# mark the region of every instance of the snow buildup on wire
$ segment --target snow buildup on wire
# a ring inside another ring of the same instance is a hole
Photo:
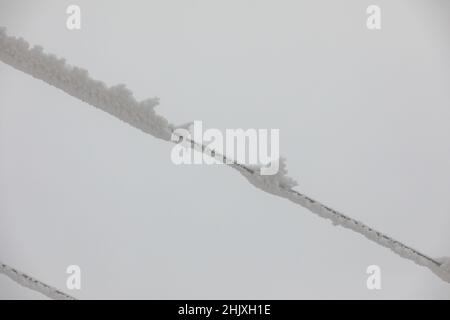
[[[17,283],[23,286],[38,292],[52,299],[59,300],[74,300],[75,298],[64,293],[28,275],[8,266],[7,264],[0,263],[0,273],[2,273]]]
[[[431,270],[444,281],[450,282],[450,257],[442,257],[437,259],[440,264],[440,266],[438,267],[434,266]]]
[[[350,229],[377,243],[382,246],[387,248],[402,257],[412,261],[417,264],[428,268],[439,277],[446,282],[450,282],[450,258],[432,259],[398,241],[380,232],[375,230],[361,222],[345,215],[323,204],[300,193],[293,189],[297,184],[293,179],[287,176],[286,163],[284,158],[281,158],[279,165],[280,170],[276,175],[270,176],[265,176],[260,174],[260,167],[252,166],[233,165],[233,167],[246,177],[251,184],[264,191],[287,199],[306,208],[321,217],[330,220],[333,225]]]
[[[170,140],[173,127],[165,118],[157,114],[154,109],[159,103],[158,98],[152,98],[139,102],[134,97],[131,91],[122,84],[116,85],[108,88],[103,82],[92,79],[86,70],[68,65],[64,59],[59,59],[54,55],[44,53],[41,46],[32,47],[22,38],[11,37],[6,35],[6,28],[0,28],[0,60],[16,68],[48,83],[85,102],[99,108],[141,130],[163,140]]]
[[[250,183],[258,188],[270,193],[281,196],[287,190],[289,190],[298,185],[296,181],[287,175],[286,160],[285,158],[280,158],[278,161],[278,167],[279,169],[277,173],[273,175],[261,175],[261,166],[253,166],[255,165],[245,167],[237,165],[233,165]]]
[[[52,55],[44,54],[42,47],[36,46],[30,49],[28,43],[22,39],[6,36],[6,28],[0,28],[0,60],[14,67],[48,83],[64,91],[73,96],[101,109],[158,138],[170,141],[170,136],[175,127],[164,118],[154,113],[154,108],[158,103],[158,99],[154,98],[138,102],[133,97],[131,92],[123,84],[109,88],[103,83],[89,78],[88,71],[75,67],[71,67],[67,65],[64,59],[59,59]],[[294,190],[296,182],[287,176],[285,160],[281,158],[279,172],[275,175],[261,175],[261,168],[249,167],[236,163],[230,164],[248,179],[250,183],[264,191],[287,199],[306,208],[321,217],[330,220],[335,225],[339,225],[352,230],[381,245],[390,249],[397,254],[418,264],[429,268],[443,280],[450,282],[450,258],[436,259],[430,258],[392,238],[372,228]],[[199,146],[203,152],[208,149],[203,146]]]

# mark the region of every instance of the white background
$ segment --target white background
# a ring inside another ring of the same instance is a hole
[[[155,1],[14,1],[0,0],[0,25],[8,27],[8,32],[67,59],[68,63],[88,69],[92,77],[112,85],[125,82],[139,100],[159,95],[162,104],[156,110],[174,123],[201,119],[208,128],[280,128],[281,154],[287,157],[290,176],[299,180],[299,190],[432,256],[450,255],[450,89],[449,2],[444,0],[360,1],[161,0]],[[0,63],[0,260],[79,298],[202,299],[397,298],[450,298],[450,286],[428,271],[348,230],[336,227],[288,201],[260,192],[238,174],[223,166],[175,166],[170,160],[171,145],[157,140],[42,82]],[[43,298],[0,274],[0,298]],[[65,286],[67,265],[78,264],[82,270],[82,290],[69,292]],[[382,31],[369,31],[366,27],[366,7],[375,3],[382,8]],[[382,290],[372,292],[366,288],[366,267],[372,264],[381,266]],[[82,12],[82,30],[66,30],[67,5],[78,4]]]

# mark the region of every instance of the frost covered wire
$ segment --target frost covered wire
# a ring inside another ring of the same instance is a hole
[[[0,263],[0,273],[2,273],[20,285],[41,293],[42,294],[52,299],[59,300],[76,300],[75,298],[34,278],[11,267],[5,264]]]
[[[158,98],[151,98],[138,102],[133,96],[132,92],[123,84],[107,87],[103,82],[92,79],[86,70],[76,67],[69,66],[64,59],[59,59],[55,55],[43,53],[43,48],[39,46],[30,47],[28,43],[21,38],[10,37],[6,35],[6,29],[0,27],[0,59],[11,66],[60,89],[69,94],[118,118],[143,131],[163,140],[170,140],[172,127],[165,118],[155,113],[154,109],[159,103]]]
[[[352,230],[375,242],[384,247],[388,248],[403,258],[411,260],[417,264],[428,268],[439,277],[446,282],[450,282],[450,257],[432,258],[396,240],[389,236],[370,227],[359,221],[349,217],[293,189],[298,183],[287,175],[286,165],[284,157],[280,159],[280,169],[278,174],[273,176],[265,176],[261,175],[258,167],[250,167],[232,161],[208,148],[189,139],[190,147],[215,158],[219,158],[225,163],[237,170],[248,179],[248,181],[256,187],[268,193],[285,198],[304,207],[310,211],[325,219],[329,219],[335,226],[339,225]]]
[[[124,85],[108,87],[102,82],[90,78],[87,71],[79,68],[67,65],[64,60],[43,52],[42,48],[38,46],[31,48],[25,40],[7,36],[5,27],[0,32],[0,60],[11,66],[46,82],[91,105],[101,109],[143,131],[166,141],[170,141],[172,133],[176,133],[176,129],[187,125],[177,127],[171,124],[163,117],[155,113],[154,108],[158,103],[158,99],[154,98],[138,102]],[[402,257],[428,268],[445,281],[450,282],[450,258],[434,259],[384,234],[369,227],[364,224],[341,213],[293,189],[297,182],[288,176],[284,159],[280,159],[280,169],[278,174],[271,176],[260,175],[259,168],[240,164],[233,161],[228,162],[225,156],[217,154],[205,146],[189,139],[188,144],[197,151],[205,153],[216,158],[220,158],[231,167],[240,172],[254,186],[268,193],[282,197],[302,206],[321,217],[329,220],[334,224],[350,229],[383,246],[388,248]]]

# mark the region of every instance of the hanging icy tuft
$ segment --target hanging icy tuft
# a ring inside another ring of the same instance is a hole
[[[171,136],[172,128],[167,119],[157,114],[154,109],[159,103],[157,97],[138,102],[131,91],[123,84],[108,87],[105,83],[91,78],[87,70],[77,67],[73,67],[67,64],[64,59],[59,59],[54,55],[45,53],[42,47],[38,46],[31,47],[24,39],[8,36],[5,28],[0,26],[0,60],[19,70],[29,74],[89,104],[102,110],[143,131],[163,140],[169,141]]]
[[[231,165],[234,167],[252,184],[258,188],[270,193],[277,195],[280,195],[287,190],[289,190],[298,185],[298,183],[292,178],[287,175],[286,158],[281,158],[277,161],[272,162],[266,166],[248,166],[246,167],[238,165]],[[271,174],[274,171],[275,169],[275,173]]]

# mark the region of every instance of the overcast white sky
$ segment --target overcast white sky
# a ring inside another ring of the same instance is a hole
[[[432,256],[450,255],[450,59],[450,3],[444,0],[374,1],[356,0],[326,1],[196,0],[104,1],[0,0],[0,26],[6,26],[10,35],[21,36],[76,65],[88,69],[92,76],[109,84],[126,83],[139,100],[157,95],[162,99],[158,111],[174,123],[203,119],[205,126],[215,128],[280,128],[281,154],[287,157],[289,173],[299,181],[299,190]],[[238,174],[223,166],[175,166],[170,160],[171,145],[143,133],[94,108],[0,62],[0,260],[79,298],[197,299],[232,298],[238,299],[363,298],[450,298],[450,286],[430,272],[348,230],[336,227],[288,201],[260,192]],[[0,298],[43,298],[0,275]],[[382,30],[370,32],[366,27],[366,7],[372,3],[382,7]],[[67,265],[78,264],[82,271],[82,290],[69,292],[65,287]],[[82,14],[82,30],[66,30],[66,9],[69,4],[79,4]],[[366,289],[366,267],[373,264],[381,267],[382,291]]]

